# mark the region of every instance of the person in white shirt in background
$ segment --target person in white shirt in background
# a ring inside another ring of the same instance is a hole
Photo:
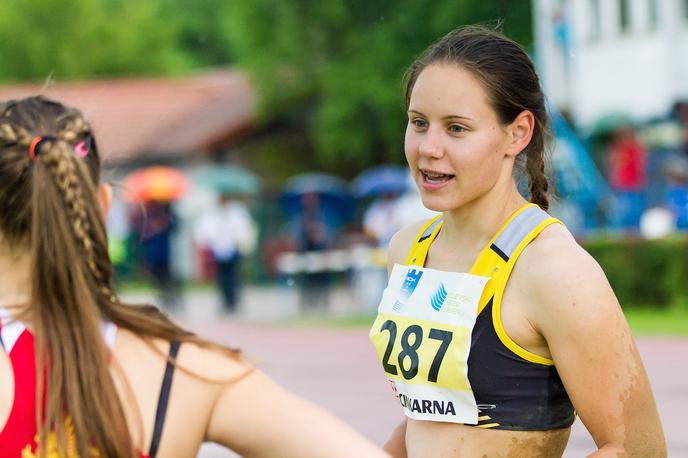
[[[409,186],[407,191],[401,194],[395,193],[383,194],[376,198],[366,211],[363,217],[363,229],[365,234],[374,244],[365,261],[358,265],[353,280],[353,285],[357,299],[364,310],[374,310],[379,304],[381,292],[385,289],[388,277],[387,272],[387,248],[393,235],[407,225],[436,216],[438,214],[426,208],[422,203],[419,192],[409,175]]]
[[[256,246],[257,236],[257,228],[248,210],[244,204],[229,194],[221,194],[217,206],[208,211],[200,217],[194,231],[194,240],[198,246],[210,250],[215,264],[215,273],[217,282],[226,310],[231,313],[235,312],[239,301],[240,277],[240,263],[242,258],[253,252]]]
[[[380,196],[369,206],[364,215],[363,222],[363,228],[366,235],[379,247],[387,247],[392,237],[402,226],[397,227],[394,221],[398,203],[399,195],[395,193],[388,193]]]

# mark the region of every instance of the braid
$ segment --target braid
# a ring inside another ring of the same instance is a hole
[[[73,117],[68,120],[57,136],[58,140],[56,145],[42,154],[40,160],[50,172],[56,185],[60,191],[62,199],[72,225],[72,230],[80,247],[83,249],[86,261],[86,265],[99,286],[100,293],[112,302],[117,302],[108,277],[98,265],[97,243],[93,240],[94,229],[91,224],[83,186],[87,173],[74,154],[72,144],[76,139],[85,137],[90,134],[90,126],[80,117]]]
[[[58,134],[58,138],[59,138],[68,142],[72,142],[78,138],[82,138],[91,134],[91,127],[81,116],[75,116],[70,118],[66,121],[64,126]]]
[[[549,207],[549,201],[548,194],[549,183],[545,173],[545,164],[544,155],[535,151],[527,151],[526,165],[526,169],[528,176],[530,196],[530,200],[546,211]]]
[[[46,147],[33,165],[27,151],[36,134],[30,133],[28,129],[15,123],[0,122],[0,143],[10,147],[20,155],[25,154],[26,159],[22,159],[20,169],[25,170],[40,163],[48,171],[57,187],[71,223],[71,229],[84,254],[87,267],[97,284],[99,293],[113,303],[117,302],[111,283],[111,276],[107,256],[106,237],[102,228],[102,237],[96,235],[101,229],[93,227],[94,218],[89,218],[89,208],[84,193],[85,186],[91,181],[88,177],[88,165],[79,160],[73,152],[73,146],[76,141],[91,136],[91,128],[87,121],[77,112],[69,111],[57,125],[58,131],[55,135],[56,140],[51,147]],[[95,237],[102,240],[103,246],[95,241]],[[6,110],[2,117],[9,116]],[[38,131],[39,127],[34,125],[34,130]]]
[[[15,144],[21,147],[29,147],[32,137],[28,131],[21,127],[16,127],[8,123],[0,124],[0,141],[1,141],[7,144]]]

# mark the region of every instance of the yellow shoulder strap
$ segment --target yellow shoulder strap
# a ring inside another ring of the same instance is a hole
[[[513,240],[524,237],[524,230],[531,228],[532,222],[549,216],[534,204],[526,204],[511,215],[478,256],[470,271],[471,274],[492,278],[486,285],[479,302],[478,313],[479,315],[494,295],[495,290],[496,278],[505,267],[509,259],[508,253],[512,251]]]
[[[501,319],[501,304],[504,292],[509,278],[518,258],[527,245],[533,241],[546,227],[556,223],[563,224],[557,219],[552,217],[535,205],[528,209],[516,218],[512,222],[496,239],[493,243],[494,247],[493,251],[502,253],[498,256],[503,260],[497,267],[490,282],[490,298],[493,297],[492,314],[492,319],[495,330],[501,342],[515,354],[531,362],[546,365],[554,365],[552,360],[530,352],[515,343],[504,330]]]
[[[429,220],[422,228],[417,235],[406,259],[405,264],[410,265],[424,266],[430,246],[438,234],[442,226],[442,216],[441,214]]]
[[[498,285],[501,284],[500,301],[510,273],[516,260],[525,246],[529,243],[547,226],[560,221],[552,217],[536,205],[531,203],[523,206],[513,214],[509,218],[479,255],[469,273],[492,278],[486,285],[480,300],[478,308],[478,315],[486,307],[490,300],[494,298],[496,306]],[[405,265],[413,265],[424,266],[430,246],[438,234],[442,226],[442,214],[426,222],[419,232],[410,250]]]

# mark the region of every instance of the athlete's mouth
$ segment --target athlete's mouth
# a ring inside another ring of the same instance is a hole
[[[455,177],[455,175],[449,174],[440,173],[440,172],[423,169],[419,169],[422,175],[425,182],[432,184],[437,184],[445,182],[450,180]]]

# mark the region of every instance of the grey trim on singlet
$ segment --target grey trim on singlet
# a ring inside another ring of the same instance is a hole
[[[430,237],[437,227],[442,222],[443,218],[441,217],[435,221],[426,229],[418,240],[417,243],[419,243],[425,240],[429,237]]]
[[[504,254],[510,258],[517,247],[527,234],[531,232],[534,228],[551,216],[537,206],[533,206],[527,208],[517,215],[499,235],[493,244]]]

